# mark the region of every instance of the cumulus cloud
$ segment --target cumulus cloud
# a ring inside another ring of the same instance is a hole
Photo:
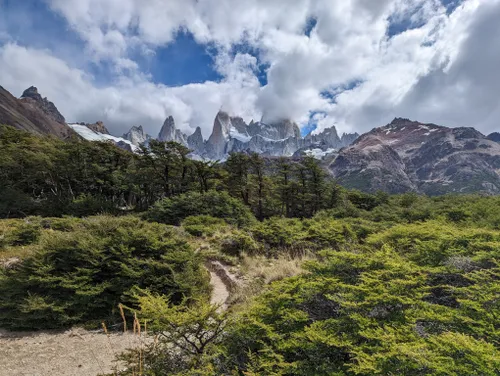
[[[168,115],[173,115],[179,127],[189,135],[196,126],[201,126],[205,137],[209,136],[215,114],[225,106],[235,113],[242,113],[248,119],[254,115],[254,111],[246,101],[258,87],[249,79],[233,73],[220,83],[211,82],[173,87],[152,83],[142,76],[124,76],[112,86],[100,87],[96,86],[92,77],[81,70],[69,67],[64,61],[54,57],[47,51],[32,49],[9,43],[0,48],[0,80],[3,86],[11,90],[14,95],[21,95],[22,91],[35,82],[40,92],[54,102],[69,122],[94,122],[102,119],[112,133],[121,134],[134,125],[142,124],[151,135],[157,135],[164,120]],[[228,66],[234,65],[233,70],[251,62],[244,62],[248,57],[237,56]],[[32,65],[36,60],[36,70]]]
[[[365,131],[388,122],[396,115],[453,126],[476,126],[485,133],[498,129],[499,102],[497,98],[500,83],[496,70],[500,63],[500,46],[497,36],[500,32],[500,0],[465,0],[451,12],[438,0],[338,0],[252,0],[45,0],[52,10],[63,17],[85,43],[85,57],[95,64],[112,64],[114,77],[104,88],[80,65],[54,55],[53,51],[41,50],[7,41],[0,49],[0,83],[16,94],[32,84],[39,86],[41,92],[53,100],[70,121],[105,121],[115,133],[122,133],[132,125],[143,124],[151,134],[156,134],[166,116],[172,114],[180,128],[187,132],[201,125],[205,138],[209,135],[216,112],[221,109],[243,116],[247,120],[263,117],[267,121],[288,117],[304,125],[312,119],[320,129],[335,124],[342,131]],[[134,59],[139,54],[152,55],[158,47],[172,43],[180,31],[190,33],[197,42],[215,49],[214,68],[223,78],[219,81],[169,87],[153,81]],[[257,77],[262,65],[267,67],[267,84],[261,87]],[[250,47],[251,53],[238,52],[241,45]]]

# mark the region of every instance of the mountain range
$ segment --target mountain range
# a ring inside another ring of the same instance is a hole
[[[205,141],[199,126],[191,135],[187,135],[177,128],[173,116],[167,116],[157,137],[161,141],[175,141],[189,148],[193,159],[225,160],[230,152],[256,152],[263,156],[300,158],[307,155],[320,159],[323,166],[338,182],[345,186],[369,192],[381,190],[392,193],[400,193],[410,191],[432,195],[454,192],[465,193],[476,192],[490,194],[500,194],[500,133],[496,132],[486,136],[473,128],[452,128],[397,118],[388,125],[376,128],[360,136],[356,133],[339,136],[335,126],[302,137],[298,125],[287,119],[274,122],[252,121],[247,124],[242,118],[220,111],[215,117],[211,136]],[[5,124],[40,135],[51,135],[61,138],[80,137],[93,141],[110,141],[123,148],[136,153],[142,143],[146,145],[155,138],[146,134],[142,126],[134,126],[120,137],[111,135],[103,123],[68,123],[53,103],[40,95],[34,86],[25,90],[19,99],[0,86],[0,124]]]
[[[345,186],[371,192],[381,190],[393,193],[401,193],[411,191],[433,195],[443,194],[452,192],[461,193],[477,193],[500,194],[500,143],[494,133],[487,137],[473,128],[460,127],[452,128],[431,124],[426,124],[397,117],[389,124],[383,127],[375,128],[359,137],[353,144],[341,150],[338,155],[327,167],[334,177]]]
[[[304,138],[300,135],[300,130],[297,124],[289,120],[283,120],[268,124],[263,122],[256,122],[252,121],[248,124],[240,117],[233,117],[224,111],[219,111],[215,118],[212,132],[208,140],[204,140],[201,132],[201,128],[197,127],[193,134],[188,136],[176,128],[174,119],[170,116],[166,119],[158,135],[159,141],[174,141],[184,145],[192,150],[192,156],[215,160],[224,160],[232,152],[255,152],[265,156],[292,156],[296,153],[302,151],[307,154],[309,150],[317,149],[334,151],[348,145],[357,138],[359,134],[345,134],[339,137],[334,126],[328,128],[314,136],[309,135]],[[152,138],[137,128],[132,132],[127,133],[123,137],[133,142],[133,138],[140,140],[147,140]]]

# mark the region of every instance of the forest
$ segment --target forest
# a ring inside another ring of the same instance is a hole
[[[410,192],[401,195],[371,194],[345,189],[329,177],[315,159],[265,158],[255,154],[232,153],[226,162],[191,161],[187,147],[171,142],[152,141],[135,155],[107,143],[39,137],[1,125],[0,136],[0,328],[11,330],[42,330],[82,326],[93,329],[146,331],[154,339],[118,356],[126,366],[110,375],[239,375],[311,376],[428,375],[500,375],[500,196],[452,195],[429,197]],[[238,278],[224,307],[210,303],[210,261],[225,265]]]

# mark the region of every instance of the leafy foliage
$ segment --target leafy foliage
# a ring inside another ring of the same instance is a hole
[[[169,296],[172,303],[176,304],[208,291],[207,276],[201,269],[201,261],[186,242],[176,230],[159,224],[151,224],[132,217],[113,218],[109,217],[94,217],[80,221],[74,230],[63,232],[50,229],[42,234],[38,251],[12,268],[5,270],[0,276],[0,326],[14,328],[38,329],[43,328],[55,328],[80,323],[109,319],[113,321],[119,318],[116,312],[119,303],[136,306],[133,296],[137,289],[146,289]]]
[[[211,305],[204,301],[198,300],[189,305],[172,305],[165,297],[148,294],[139,298],[141,310],[137,313],[147,324],[148,330],[155,335],[156,340],[145,349],[144,374],[149,375],[173,374],[194,375],[211,375],[215,371],[211,363],[219,354],[219,346],[226,336],[226,329],[230,322],[228,312],[219,312],[219,307]],[[122,356],[129,365],[128,370],[120,374],[124,375],[133,375],[136,368],[137,357],[134,350]]]
[[[500,333],[496,324],[500,310],[498,304],[499,289],[496,282],[500,271],[497,264],[493,269],[479,269],[466,273],[444,267],[436,268],[422,267],[387,247],[373,253],[324,252],[321,261],[308,263],[310,273],[276,283],[257,300],[235,325],[226,343],[230,362],[237,362],[239,370],[278,375],[382,375],[398,374],[407,375],[496,375],[500,367]],[[458,304],[451,306],[435,295],[437,289],[455,299]],[[478,294],[479,285],[484,288],[484,294]]]
[[[224,164],[188,160],[188,150],[179,144],[155,141],[136,156],[108,144],[40,138],[2,126],[0,132],[0,216],[27,219],[0,221],[0,262],[4,255],[20,254],[22,262],[0,269],[0,326],[14,328],[50,328],[117,318],[116,306],[123,302],[158,335],[159,342],[147,348],[139,360],[147,375],[415,375],[499,375],[500,365],[500,198],[463,195],[428,197],[412,193],[390,196],[382,192],[374,194],[346,190],[328,178],[314,159],[265,159],[256,154],[233,153]],[[253,281],[233,299],[233,311],[222,313],[208,303],[207,274],[201,264],[203,256],[230,260],[233,265],[254,270],[245,277]],[[88,216],[100,211],[116,214],[136,209],[153,224],[134,217],[91,217],[86,219],[26,217],[33,214]],[[139,359],[129,353],[124,359],[132,366]]]
[[[244,226],[251,223],[255,220],[249,209],[240,201],[233,198],[224,192],[209,191],[205,193],[192,192],[165,199],[156,203],[146,214],[147,219],[158,222],[173,225],[179,225],[181,221],[190,216],[205,215],[223,219],[230,223],[240,226]]]

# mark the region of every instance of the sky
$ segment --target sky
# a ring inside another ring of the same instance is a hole
[[[287,118],[298,122],[304,134],[313,129],[317,132],[334,124],[340,132],[364,132],[387,123],[397,116],[449,126],[472,126],[486,134],[500,129],[500,0],[39,0],[0,0],[0,84],[17,97],[32,84],[55,104],[68,122],[95,122],[101,119],[113,134],[120,135],[135,125],[143,125],[150,135],[157,135],[166,117],[172,114],[179,129],[189,134],[199,125],[205,138],[210,135],[215,115],[222,110],[241,117],[269,122]]]

